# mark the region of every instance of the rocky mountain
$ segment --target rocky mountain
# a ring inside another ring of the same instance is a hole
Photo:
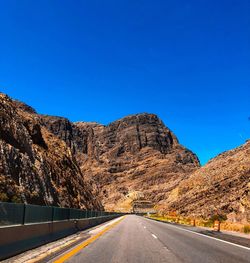
[[[85,179],[75,159],[66,143],[45,128],[35,110],[21,102],[12,100],[7,96],[1,93],[0,96],[0,190],[0,201],[6,201],[21,202],[44,205],[56,205],[66,207],[72,207],[94,209],[102,209],[102,205],[95,195],[91,185]]]
[[[127,202],[126,197],[128,193],[139,191],[143,193],[146,199],[153,201],[157,205],[157,209],[167,213],[174,211],[185,216],[194,215],[200,217],[208,218],[216,214],[227,215],[228,220],[242,222],[250,220],[249,216],[250,150],[249,142],[238,148],[224,153],[213,159],[204,167],[200,167],[197,156],[179,144],[176,137],[162,122],[156,115],[146,113],[125,117],[106,126],[96,123],[88,123],[84,122],[72,123],[63,118],[45,116],[41,116],[46,127],[60,138],[64,140],[71,149],[88,181],[97,188],[98,195],[102,201],[106,209],[122,209]]]
[[[250,221],[250,142],[230,151],[222,153],[204,166],[200,167],[199,161],[195,154],[180,144],[171,130],[155,115],[146,113],[128,116],[105,126],[97,123],[81,122],[73,123],[65,118],[38,114],[33,108],[19,101],[11,100],[8,96],[0,94],[0,200],[11,201],[19,201],[31,203],[92,208],[101,209],[103,204],[105,209],[112,210],[129,211],[132,199],[127,198],[139,193],[143,198],[156,204],[157,209],[165,213],[173,212],[186,216],[192,216],[208,218],[216,214],[225,215],[232,221]]]
[[[195,154],[179,144],[176,137],[163,123],[155,114],[143,114],[129,116],[114,122],[106,126],[96,123],[87,123],[83,122],[71,123],[65,118],[46,116],[40,115],[41,120],[47,129],[61,139],[65,141],[70,148],[80,166],[81,170],[90,183],[96,187],[98,194],[106,209],[113,209],[118,210],[122,209],[121,204],[126,195],[132,191],[142,191],[146,198],[156,203],[167,198],[172,189],[199,167],[199,161]]]
[[[223,153],[211,160],[203,167],[194,172],[190,177],[180,182],[180,183],[171,193],[168,199],[161,203],[159,206],[164,212],[175,211],[180,214],[188,216],[193,215],[200,217],[209,218],[214,215],[226,215],[228,220],[234,222],[241,222],[243,223],[250,222],[250,141],[247,141],[245,144],[237,148]]]

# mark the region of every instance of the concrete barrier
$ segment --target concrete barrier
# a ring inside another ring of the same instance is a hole
[[[0,228],[0,260],[2,260],[16,255],[23,252],[37,247],[56,240],[97,225],[118,217],[118,215],[111,216],[105,216],[101,217],[84,219],[74,220],[69,220],[53,222],[12,226]]]

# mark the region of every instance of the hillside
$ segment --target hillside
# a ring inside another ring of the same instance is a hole
[[[14,101],[7,96],[1,93],[0,96],[0,150],[1,154],[0,159],[0,200],[4,201],[21,202],[44,205],[53,205],[67,207],[73,207],[95,209],[102,209],[101,203],[94,195],[92,187],[85,180],[70,150],[65,143],[42,126],[36,112],[30,107],[18,101]]]
[[[243,222],[250,221],[250,142],[230,151],[224,152],[201,167],[198,159],[195,154],[180,144],[174,134],[156,115],[145,113],[127,116],[105,126],[94,122],[80,122],[72,123],[67,118],[39,114],[31,107],[21,102],[10,99],[7,95],[1,94],[0,99],[1,112],[0,117],[0,200],[18,202],[99,209],[103,207],[107,210],[130,211],[132,202],[131,193],[141,193],[144,199],[153,202],[158,210],[164,213],[174,212],[186,216],[192,216],[208,218],[216,214],[226,215],[229,221]]]
[[[67,119],[63,118],[40,115],[41,120],[49,131],[53,133],[66,142],[79,163],[81,170],[91,184],[96,186],[100,197],[106,209],[120,209],[119,204],[129,191],[142,191],[146,198],[156,203],[162,200],[166,200],[169,194],[181,181],[189,176],[189,174],[199,168],[199,161],[196,155],[181,145],[179,143],[176,137],[163,123],[156,115],[144,113],[125,117],[106,126],[96,123],[88,123],[84,122],[70,123]]]
[[[226,215],[229,221],[236,222],[250,222],[250,141],[247,141],[244,145],[232,150],[224,152],[208,162],[205,166],[196,171],[188,178],[180,182],[179,186],[173,190],[169,198],[160,204],[159,208],[166,212],[171,211],[175,211],[180,214],[188,216],[193,215],[208,218],[216,214],[222,215]]]

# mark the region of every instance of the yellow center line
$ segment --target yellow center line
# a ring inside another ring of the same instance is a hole
[[[73,256],[81,250],[93,242],[98,238],[104,234],[106,232],[115,226],[122,221],[125,217],[124,215],[121,219],[110,225],[105,228],[97,234],[94,236],[88,239],[68,252],[58,259],[53,262],[54,263],[62,263],[64,262]]]

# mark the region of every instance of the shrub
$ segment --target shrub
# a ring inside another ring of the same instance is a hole
[[[243,229],[244,233],[249,234],[250,232],[250,225],[244,225]]]
[[[22,203],[22,201],[20,197],[15,195],[13,197],[12,195],[11,202],[16,203]]]
[[[0,201],[5,202],[7,202],[9,199],[6,193],[0,193]]]
[[[209,220],[209,221],[213,222],[217,221],[222,222],[227,220],[227,216],[223,214],[215,214],[217,215],[213,215]]]

